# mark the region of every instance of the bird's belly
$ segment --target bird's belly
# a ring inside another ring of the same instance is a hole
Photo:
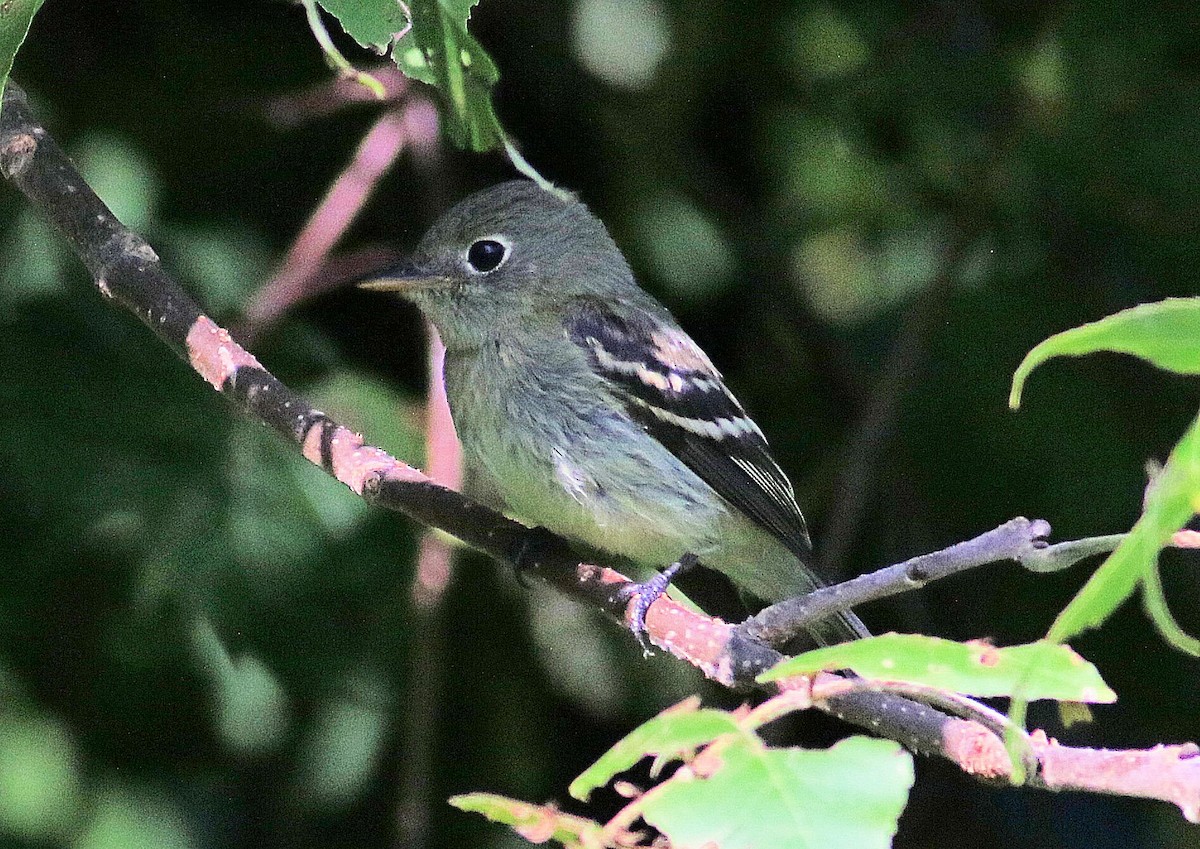
[[[473,439],[463,439],[469,464],[484,468],[512,512],[521,519],[597,548],[649,565],[663,567],[689,551],[701,555],[714,547],[727,508],[709,495],[707,485],[656,443],[633,449],[642,434],[576,434],[564,437],[527,440],[476,432]],[[590,454],[578,444],[606,446],[601,457]]]

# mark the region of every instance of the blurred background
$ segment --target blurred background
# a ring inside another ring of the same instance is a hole
[[[1011,373],[1024,353],[1047,335],[1142,302],[1194,293],[1200,250],[1200,50],[1192,4],[919,2],[707,3],[690,0],[482,0],[471,29],[500,65],[497,111],[528,159],[547,177],[578,192],[607,223],[640,277],[714,357],[793,477],[827,575],[847,576],[968,538],[1018,514],[1049,519],[1059,540],[1128,529],[1138,515],[1148,458],[1163,459],[1195,411],[1196,383],[1114,355],[1057,361],[1034,373],[1019,414],[1005,407]],[[133,319],[100,300],[82,267],[8,185],[0,186],[0,388],[6,424],[0,458],[0,845],[22,847],[510,847],[525,843],[443,802],[450,794],[481,789],[566,804],[566,783],[634,724],[693,691],[725,707],[738,702],[665,657],[648,659],[611,623],[463,551],[437,604],[413,605],[418,530],[404,518],[369,510],[265,429],[242,419]],[[41,10],[13,73],[97,190],[220,322],[240,327],[265,365],[324,408],[404,458],[423,462],[424,332],[414,311],[368,293],[328,288],[254,324],[245,317],[306,220],[386,107],[327,102],[330,77],[298,7],[284,2],[55,0]],[[1198,833],[1166,804],[986,788],[940,763],[922,762],[896,847],[1195,847]],[[1072,730],[1036,705],[1030,722],[1071,743],[1124,747],[1196,739],[1197,663],[1167,650],[1132,603],[1106,627],[1077,641],[1122,699]],[[861,612],[871,627],[1013,642],[1037,638],[1086,577],[1092,565],[1038,577],[1010,565],[978,571]],[[400,153],[338,249],[368,259],[405,250],[453,199],[513,173],[499,154],[466,155],[438,142]],[[1165,580],[1179,620],[1200,630],[1195,556],[1167,553]],[[805,718],[786,738],[823,745],[849,729]],[[372,63],[328,22],[358,64]]]

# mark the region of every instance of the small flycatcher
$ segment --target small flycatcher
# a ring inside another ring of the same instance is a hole
[[[526,180],[514,180],[470,196],[442,216],[422,239],[411,261],[362,286],[397,293],[416,304],[437,329],[447,349],[444,384],[468,468],[488,475],[515,515],[562,535],[659,569],[689,555],[729,576],[741,588],[769,603],[810,591],[821,583],[808,566],[810,539],[790,481],[770,455],[766,439],[727,387],[707,355],[680,328],[667,309],[638,286],[626,261],[601,222],[580,202],[559,197]],[[856,615],[846,612],[812,624],[811,635],[824,645],[868,634]]]

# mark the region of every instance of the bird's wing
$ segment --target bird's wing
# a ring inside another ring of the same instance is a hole
[[[593,369],[618,388],[618,395],[636,421],[727,501],[781,541],[803,561],[812,553],[808,532],[789,480],[771,456],[765,437],[725,385],[720,374],[697,344],[672,323],[662,323],[650,314],[635,310],[623,316],[600,304],[591,302],[581,305],[566,326],[567,336],[586,352]]]

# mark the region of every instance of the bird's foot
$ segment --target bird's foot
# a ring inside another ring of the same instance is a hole
[[[676,576],[691,569],[699,563],[699,557],[692,553],[686,553],[664,570],[645,582],[628,585],[623,591],[622,595],[627,602],[632,602],[632,607],[627,614],[630,629],[641,646],[646,657],[653,653],[646,638],[646,615],[650,607],[667,589]]]

